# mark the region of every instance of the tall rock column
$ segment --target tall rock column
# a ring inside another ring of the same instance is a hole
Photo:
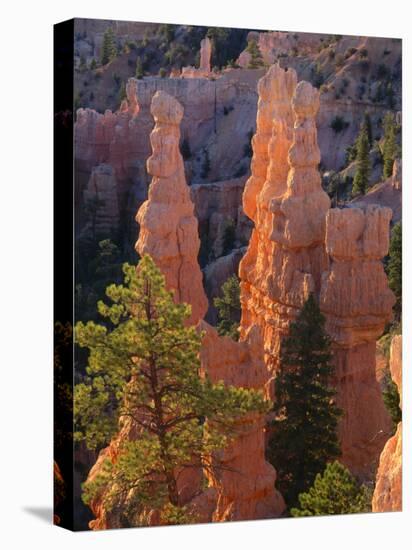
[[[395,435],[387,441],[380,457],[380,461],[376,479],[376,484],[372,501],[372,512],[402,511],[402,422],[399,422]],[[392,378],[398,388],[400,396],[400,405],[402,408],[402,335],[397,335],[392,338],[390,353],[390,370]]]
[[[208,307],[202,285],[201,274],[197,259],[199,244],[197,232],[197,221],[193,213],[193,206],[185,180],[182,160],[179,150],[179,124],[183,115],[183,110],[177,101],[163,92],[157,92],[153,98],[151,110],[156,124],[151,136],[153,152],[147,163],[148,170],[153,176],[148,199],[139,210],[137,220],[141,227],[136,249],[140,254],[149,253],[165,275],[167,286],[175,291],[175,299],[192,305],[191,323],[195,324],[202,319]],[[284,504],[282,497],[274,488],[276,473],[273,467],[265,461],[264,416],[256,414],[238,422],[235,428],[236,437],[218,460],[225,464],[226,469],[213,477],[209,477],[209,488],[192,503],[204,521],[246,520],[279,516],[283,512]],[[205,333],[201,353],[201,369],[215,382],[222,380],[229,385],[257,389],[264,387],[266,373],[262,357],[260,331],[256,328],[248,330],[242,343],[219,337],[215,329],[203,321],[199,326]],[[189,480],[185,484],[196,483],[195,479]]]
[[[153,177],[149,189],[148,198],[139,209],[136,219],[140,226],[139,238],[136,244],[136,250],[141,255],[150,254],[165,276],[168,288],[174,290],[176,301],[189,303],[192,307],[190,323],[195,324],[204,317],[208,307],[208,303],[202,286],[202,274],[196,258],[201,244],[198,235],[198,223],[194,213],[194,208],[186,182],[182,157],[179,150],[180,132],[180,125],[183,115],[183,109],[177,100],[162,91],[158,91],[153,97],[150,110],[156,122],[150,137],[153,152],[147,163],[147,170]]]
[[[200,357],[202,374],[207,373],[213,382],[221,381],[234,386],[257,389],[263,389],[267,376],[262,353],[261,330],[256,326],[250,327],[245,333],[242,342],[236,342],[226,337],[220,337],[215,329],[201,320],[206,311],[207,302],[202,288],[201,273],[197,261],[199,242],[197,234],[197,225],[184,176],[182,160],[179,150],[179,124],[183,115],[183,109],[177,101],[163,92],[157,92],[153,97],[151,111],[155,119],[155,127],[151,135],[153,154],[148,160],[148,170],[153,176],[148,199],[140,208],[137,217],[141,227],[136,249],[140,254],[149,253],[165,276],[167,287],[175,291],[175,299],[192,305],[191,323],[196,324],[204,333]],[[178,489],[183,502],[197,513],[200,521],[226,521],[280,517],[285,507],[283,499],[275,488],[276,473],[273,467],[265,461],[265,415],[255,413],[241,419],[234,424],[234,437],[229,446],[211,459],[214,464],[224,464],[224,469],[214,467],[214,475],[209,470],[205,472],[208,482],[207,490],[200,491],[200,470],[179,477]],[[96,463],[88,476],[92,480],[99,472],[106,457],[117,461],[118,447],[123,440],[139,438],[139,427],[129,418],[120,420],[118,433],[107,448],[102,450]],[[117,527],[121,518],[121,506],[111,511],[105,509],[101,496],[92,502],[92,509],[97,518],[89,524],[93,529]],[[150,523],[156,524],[156,518],[149,512]]]
[[[272,90],[275,100],[273,114],[271,141],[266,142],[267,158],[263,152],[264,142],[254,152],[257,166],[266,166],[266,179],[260,188],[261,176],[258,171],[253,172],[244,195],[245,211],[255,220],[255,229],[246,254],[240,265],[242,314],[241,337],[250,325],[255,323],[262,327],[264,336],[265,360],[268,373],[267,390],[269,396],[273,398],[273,380],[278,369],[281,339],[287,334],[290,321],[294,319],[306,300],[310,292],[319,292],[321,274],[327,267],[328,261],[324,245],[325,217],[331,201],[322,189],[320,175],[317,168],[320,160],[315,119],[319,106],[319,92],[307,82],[301,82],[296,86],[296,74],[292,70],[285,71],[276,66],[270,74],[273,79]]]
[[[200,43],[200,67],[199,65],[200,70],[210,74],[211,68],[211,62],[212,44],[210,39],[206,36]]]
[[[353,472],[363,477],[368,477],[390,433],[390,420],[383,402],[381,391],[376,376],[376,340],[382,333],[387,322],[391,319],[394,296],[389,288],[381,259],[388,253],[389,237],[389,224],[392,214],[390,209],[371,205],[362,210],[358,208],[329,210],[326,220],[326,248],[331,257],[330,269],[323,274],[320,298],[320,306],[327,319],[326,328],[332,339],[338,403],[345,413],[340,423],[341,459]]]

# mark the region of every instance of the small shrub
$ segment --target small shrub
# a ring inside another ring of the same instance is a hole
[[[368,57],[368,50],[365,48],[361,48],[359,51],[359,55],[360,59],[367,59]]]
[[[161,78],[165,78],[167,76],[167,72],[165,68],[161,67],[159,71],[159,75]]]

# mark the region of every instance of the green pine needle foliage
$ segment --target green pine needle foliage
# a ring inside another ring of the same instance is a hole
[[[398,149],[396,141],[396,131],[395,118],[393,113],[389,112],[385,115],[383,123],[384,131],[383,158],[383,178],[389,178],[392,174],[393,164],[398,152]]]
[[[268,458],[278,472],[277,485],[289,507],[296,505],[299,494],[309,488],[318,473],[323,471],[328,461],[340,455],[337,433],[338,422],[341,412],[335,403],[335,390],[329,383],[334,370],[331,364],[330,340],[325,330],[325,320],[312,293],[304,305],[295,322],[290,323],[289,335],[282,343],[280,368],[275,383],[275,405],[274,410],[276,417],[272,425],[272,436],[269,443]]]
[[[318,474],[315,479],[313,486],[306,492],[299,495],[300,508],[292,508],[291,515],[295,517],[359,513],[371,512],[371,491],[363,485],[359,485],[357,481],[343,465],[337,461],[327,464],[324,474]]]
[[[396,298],[396,302],[394,308],[395,318],[399,321],[401,317],[402,309],[402,226],[400,221],[393,227],[389,250],[389,257],[386,271],[387,271],[389,286],[394,293]]]
[[[222,296],[214,298],[214,304],[218,312],[218,323],[217,327],[219,335],[224,336],[228,336],[237,341],[239,338],[239,325],[241,313],[240,296],[240,288],[239,281],[236,275],[231,275],[222,286]]]
[[[371,171],[370,159],[369,158],[370,144],[367,125],[363,123],[358,137],[356,143],[356,168],[353,185],[352,194],[354,196],[361,194],[365,194],[369,185],[369,179]]]
[[[259,391],[227,386],[220,382],[214,384],[206,375],[200,376],[199,354],[202,336],[196,328],[185,323],[190,316],[190,305],[174,303],[172,292],[166,289],[164,276],[147,254],[140,261],[137,268],[124,264],[124,284],[108,286],[106,293],[111,305],[99,301],[98,308],[106,324],[78,322],[75,331],[76,344],[89,350],[89,359],[86,379],[75,387],[75,400],[76,440],[85,440],[90,449],[100,448],[108,443],[120,426],[132,421],[134,437],[122,439],[116,462],[106,461],[99,475],[84,485],[84,500],[87,504],[97,496],[101,497],[107,510],[120,509],[128,525],[145,525],[145,506],[158,511],[160,523],[186,523],[190,521],[177,490],[177,474],[187,468],[213,470],[219,467],[218,462],[210,463],[211,454],[224,448],[236,433],[234,421],[251,411],[267,412],[269,406]]]

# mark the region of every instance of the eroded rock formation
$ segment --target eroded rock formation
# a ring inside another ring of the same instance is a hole
[[[179,126],[183,115],[183,108],[175,99],[163,92],[157,92],[153,97],[151,111],[155,121],[155,126],[151,134],[152,155],[147,162],[147,170],[153,177],[149,190],[148,200],[144,202],[138,212],[136,219],[140,225],[140,232],[136,247],[137,252],[142,255],[148,252],[165,275],[167,286],[175,291],[175,299],[180,302],[190,303],[192,307],[191,324],[195,324],[205,316],[208,305],[203,289],[201,272],[197,260],[200,245],[197,220],[194,215],[194,208],[186,182],[182,157],[179,150],[180,130]]]
[[[264,364],[260,329],[254,325],[245,332],[242,343],[219,337],[216,330],[201,320],[206,312],[207,303],[202,284],[201,274],[197,261],[199,242],[197,234],[197,222],[193,214],[194,209],[184,177],[183,164],[178,146],[180,134],[179,125],[183,115],[183,109],[177,101],[163,92],[157,92],[153,97],[151,110],[155,121],[155,127],[151,135],[153,154],[148,160],[148,170],[153,176],[148,199],[140,208],[137,217],[141,227],[136,249],[140,254],[149,253],[166,277],[167,286],[175,291],[175,299],[192,304],[191,323],[196,324],[205,332],[201,353],[201,369],[215,382],[222,380],[228,384],[247,388],[260,389],[264,387],[267,376]],[[216,469],[216,473],[205,472],[208,482],[208,488],[200,493],[200,472],[194,472],[186,478],[179,478],[178,489],[182,502],[193,509],[201,521],[226,521],[278,517],[284,511],[284,500],[275,488],[276,473],[273,467],[265,461],[265,419],[263,414],[251,414],[236,423],[234,430],[235,437],[230,446],[212,459],[224,464],[225,469]],[[94,479],[101,469],[105,458],[117,460],[119,445],[124,440],[138,437],[138,430],[130,418],[121,419],[119,432],[107,448],[101,452],[99,458],[89,475],[89,480]],[[110,511],[106,509],[103,496],[111,488],[104,488],[101,496],[90,503],[96,518],[89,524],[93,530],[121,526],[121,509],[125,502],[120,502]],[[149,524],[156,524],[156,516],[148,512],[147,520]]]
[[[275,488],[276,474],[275,469],[265,461],[265,415],[252,413],[237,421],[234,430],[236,437],[228,447],[220,453],[219,461],[223,468],[217,468],[214,476],[207,473],[209,488],[192,504],[200,511],[211,511],[205,503],[212,501],[209,494],[215,495],[215,504],[209,521],[227,521],[270,518],[278,517],[283,512],[285,505],[282,496]],[[224,379],[225,384],[252,389],[262,389],[266,381],[266,371],[263,358],[263,344],[260,330],[256,325],[251,327],[241,342],[236,342],[228,337],[219,337],[216,330],[203,321],[199,328],[205,332],[201,353],[201,366],[214,383]]]
[[[396,434],[388,440],[381,454],[379,466],[377,473],[376,484],[372,501],[372,511],[377,512],[402,511],[402,421],[397,426]],[[398,388],[400,396],[400,405],[402,408],[402,336],[398,335],[393,337],[391,344],[390,355],[390,370],[392,378]]]
[[[179,140],[179,124],[183,115],[183,109],[175,99],[159,91],[152,99],[152,112],[156,124],[151,136],[153,154],[148,160],[148,170],[154,177],[150,187],[148,201],[142,205],[136,217],[141,226],[137,249],[139,253],[149,253],[165,275],[168,287],[175,290],[176,299],[193,305],[191,323],[196,324],[206,313],[206,298],[203,290],[200,270],[197,263],[199,244],[196,219],[193,214],[194,209],[184,177],[181,155],[178,148]],[[193,503],[200,515],[214,521],[274,517],[282,512],[284,507],[283,499],[274,489],[275,471],[264,459],[264,417],[256,415],[240,423],[238,429],[240,434],[225,452],[223,460],[230,469],[217,478],[209,479],[209,489]],[[227,338],[220,338],[212,327],[203,322],[199,327],[207,333],[202,344],[201,367],[214,381],[223,380],[228,384],[255,389],[263,387],[266,375],[262,359],[261,345],[258,328],[245,334],[244,342],[237,343]],[[183,263],[173,255],[183,251],[185,255]],[[250,448],[255,450],[254,460],[250,461]],[[165,220],[165,227],[160,220]]]
[[[371,206],[364,209],[329,210],[330,200],[322,189],[318,166],[320,160],[315,119],[319,108],[319,92],[307,82],[296,84],[296,72],[273,66],[259,82],[259,98],[256,135],[253,139],[252,175],[246,184],[243,199],[245,213],[256,223],[247,252],[240,264],[242,316],[241,327],[242,336],[254,322],[263,329],[266,367],[268,371],[267,390],[269,396],[273,397],[273,382],[278,368],[281,342],[294,318],[311,292],[315,293],[327,318],[327,329],[332,337],[339,405],[345,410],[340,426],[342,459],[354,473],[364,476],[370,475],[388,436],[389,420],[376,378],[375,359],[376,340],[382,334],[385,324],[390,319],[394,297],[388,286],[381,259],[388,251],[390,209]]]
[[[93,168],[87,187],[84,192],[84,200],[86,208],[87,218],[87,223],[84,230],[84,234],[89,234],[96,240],[107,238],[112,235],[118,230],[119,220],[119,211],[116,180],[112,167],[108,164],[101,164]]]
[[[212,44],[210,40],[207,36],[200,42],[200,64],[198,69],[192,66],[184,67],[182,68],[181,77],[184,78],[201,78],[208,77],[211,71],[210,60],[211,62]]]
[[[320,306],[327,319],[326,328],[333,341],[333,360],[335,364],[336,385],[338,389],[338,402],[344,412],[340,425],[340,436],[343,462],[356,474],[365,476],[377,460],[390,431],[390,420],[384,405],[379,384],[376,378],[376,341],[382,334],[386,323],[391,319],[394,297],[389,288],[381,260],[388,252],[391,210],[372,205],[362,209],[330,209],[326,219],[326,247],[331,259],[330,269],[323,274],[320,298]]]
[[[285,71],[275,64],[259,83],[259,102],[257,122],[257,132],[253,140],[252,174],[246,185],[243,199],[245,212],[254,220],[255,224],[248,250],[240,265],[242,314],[241,335],[255,322],[262,327],[268,373],[267,389],[269,396],[273,394],[273,381],[278,367],[281,338],[288,332],[289,322],[294,319],[310,292],[319,291],[321,273],[329,265],[324,247],[325,215],[331,201],[321,187],[320,175],[317,170],[320,154],[317,146],[315,117],[319,107],[319,92],[308,83],[302,82],[297,85],[296,73],[292,70]]]
[[[99,113],[92,109],[78,109],[75,127],[75,159],[80,171],[90,172],[93,167],[101,163],[111,164],[118,180],[126,178],[129,173],[130,164],[135,157],[134,150],[138,130],[137,123],[139,108],[137,97],[137,79],[129,79],[126,86],[126,97],[121,104],[120,109],[114,113],[107,109],[104,114]]]

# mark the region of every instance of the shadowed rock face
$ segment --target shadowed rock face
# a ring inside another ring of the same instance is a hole
[[[402,511],[402,422],[399,422],[395,435],[387,441],[380,457],[380,461],[376,479],[376,484],[372,502],[372,511],[377,512]],[[390,353],[390,369],[392,378],[398,388],[400,396],[400,405],[402,408],[402,335],[397,335],[392,339]]]
[[[119,224],[119,209],[117,191],[117,185],[113,170],[111,166],[107,164],[101,164],[93,168],[87,187],[84,192],[84,201],[88,212],[87,223],[84,229],[84,234],[94,235],[96,239],[105,238],[113,234],[118,230]]]

